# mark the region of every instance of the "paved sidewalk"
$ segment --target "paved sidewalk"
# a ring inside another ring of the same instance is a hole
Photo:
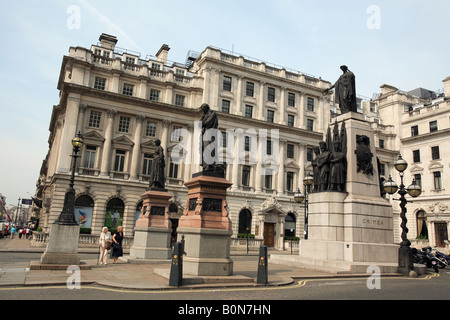
[[[112,259],[108,259],[108,265],[98,265],[96,260],[86,260],[81,262],[90,266],[90,270],[81,270],[81,285],[94,284],[117,288],[140,290],[160,290],[176,288],[169,286],[170,261],[144,264],[128,263],[123,259],[114,265]],[[212,288],[257,286],[258,252],[250,252],[251,259],[241,257],[246,252],[232,252],[231,257],[234,263],[233,276],[227,277],[204,277],[184,276],[182,288]],[[0,264],[0,286],[33,286],[66,285],[69,277],[74,273],[66,270],[30,270],[30,263],[16,263],[12,261]],[[268,272],[268,285],[273,286],[287,285],[294,283],[294,279],[309,278],[327,278],[336,277],[340,275],[310,270],[279,264],[271,264],[269,257]],[[17,238],[13,239],[0,239],[0,252],[38,252],[43,252],[45,248],[31,248],[29,240]],[[79,254],[86,253],[97,253],[98,249],[90,248],[79,248]],[[284,253],[274,250],[273,253],[282,254]]]

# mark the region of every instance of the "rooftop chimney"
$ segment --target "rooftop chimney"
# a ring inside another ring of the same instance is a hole
[[[167,64],[168,53],[170,49],[170,48],[167,44],[163,44],[161,48],[159,50],[156,55],[157,59],[165,65]]]
[[[118,39],[114,36],[103,33],[102,33],[99,39],[100,43],[100,46],[108,49],[113,50],[115,49],[115,46],[118,41]]]
[[[444,86],[445,97],[450,97],[450,76],[448,77],[447,78],[443,80]]]

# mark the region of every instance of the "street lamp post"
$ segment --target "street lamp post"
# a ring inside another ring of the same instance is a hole
[[[73,151],[72,157],[73,157],[71,177],[70,180],[69,187],[66,192],[64,200],[64,204],[63,209],[58,218],[55,222],[55,224],[68,225],[77,225],[74,212],[75,194],[74,185],[76,166],[77,159],[80,157],[78,153],[84,142],[81,136],[80,131],[74,139],[72,139]]]
[[[302,194],[299,188],[297,192],[294,196],[294,200],[298,203],[303,203],[301,202],[305,201],[305,205],[304,220],[305,218],[304,227],[305,236],[304,239],[307,240],[308,238],[308,190],[308,186],[312,185],[313,181],[313,177],[309,174],[304,178],[303,182],[305,193],[305,195]]]
[[[414,269],[413,262],[413,256],[411,246],[410,248],[411,242],[407,239],[408,227],[407,229],[406,206],[408,201],[406,200],[405,195],[408,194],[413,198],[418,197],[421,193],[421,187],[415,183],[415,179],[408,188],[405,188],[403,179],[404,177],[404,172],[408,166],[407,162],[399,154],[398,160],[394,164],[395,169],[399,172],[401,180],[400,187],[395,183],[390,176],[383,186],[384,190],[391,195],[397,192],[400,196],[400,203],[401,211],[400,216],[402,221],[401,224],[402,232],[401,236],[402,240],[399,250],[399,272],[403,274],[408,275]]]

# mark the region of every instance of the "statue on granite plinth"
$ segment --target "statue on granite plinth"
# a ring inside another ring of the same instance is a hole
[[[339,68],[343,71],[343,73],[332,87],[324,90],[324,94],[328,94],[329,90],[335,88],[335,103],[339,104],[342,114],[349,112],[357,112],[356,99],[356,92],[355,77],[354,73],[349,70],[347,66],[344,65]]]
[[[161,146],[161,142],[158,138],[155,142],[157,147],[153,156],[150,180],[150,189],[165,189],[165,163],[164,150]]]

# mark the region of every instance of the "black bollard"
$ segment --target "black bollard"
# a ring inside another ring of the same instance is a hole
[[[259,259],[258,263],[257,284],[261,284],[266,285],[268,284],[268,271],[267,250],[267,246],[263,245],[260,248]]]
[[[169,282],[169,286],[174,286],[178,287],[182,286],[182,275],[183,271],[182,270],[183,244],[179,242],[175,242],[174,249],[172,257],[172,262]]]

